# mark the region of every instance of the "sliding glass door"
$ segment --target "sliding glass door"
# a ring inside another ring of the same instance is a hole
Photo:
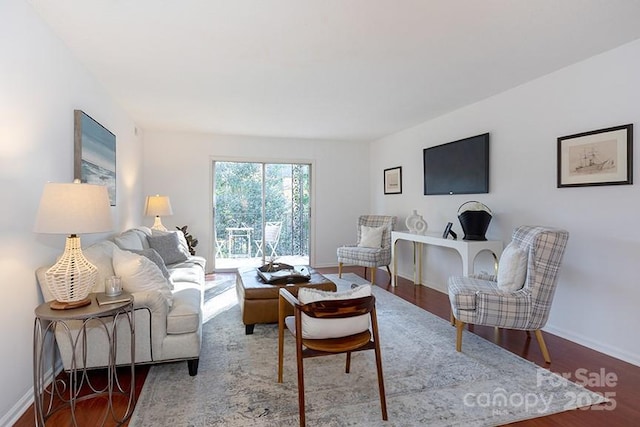
[[[214,268],[219,271],[237,268],[243,266],[261,266],[266,262],[273,261],[296,265],[309,264],[310,212],[310,174],[311,164],[221,161],[213,162],[213,201]]]

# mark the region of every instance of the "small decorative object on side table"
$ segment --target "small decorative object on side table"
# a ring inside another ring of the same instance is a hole
[[[114,421],[119,425],[125,422],[132,414],[135,402],[135,326],[133,304],[133,297],[124,291],[119,297],[120,301],[102,305],[98,303],[98,297],[104,297],[103,293],[89,295],[91,302],[88,306],[65,310],[52,309],[48,303],[43,303],[35,309],[33,348],[34,397],[35,421],[37,426],[44,426],[48,418],[57,411],[69,408],[72,425],[77,425],[76,414],[76,405],[77,401],[99,396],[107,396],[109,400],[105,414],[94,425],[105,425],[109,421]],[[105,385],[99,385],[88,376],[83,360],[87,357],[86,336],[93,327],[105,331],[109,343],[107,373],[107,381]],[[130,334],[130,381],[128,385],[122,379],[118,378],[116,370],[117,346],[116,326],[121,324],[119,333],[127,332],[127,327]],[[75,350],[73,354],[69,369],[65,374],[67,379],[56,379],[47,385],[45,377],[49,369],[54,369],[59,364],[58,355],[55,346],[62,339]],[[129,400],[124,414],[116,414],[111,403],[114,394],[121,394]],[[76,333],[70,324],[82,322]],[[47,339],[49,334],[53,339]]]

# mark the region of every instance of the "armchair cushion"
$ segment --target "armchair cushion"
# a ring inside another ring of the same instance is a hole
[[[499,261],[497,277],[497,285],[499,289],[509,292],[512,292],[520,289],[524,286],[527,270],[527,251],[518,247],[515,243],[511,242],[504,250]]]
[[[370,227],[365,225],[361,225],[361,239],[357,246],[360,247],[376,248],[376,249],[381,247],[382,240],[382,236],[386,226],[376,227]]]
[[[314,318],[302,313],[302,337],[306,339],[323,339],[343,337],[361,333],[369,328],[369,314],[342,319],[322,319]],[[372,285],[365,284],[346,291],[338,292],[325,291],[309,288],[300,288],[298,292],[298,299],[301,304],[306,304],[318,301],[353,299],[360,298],[372,295]]]

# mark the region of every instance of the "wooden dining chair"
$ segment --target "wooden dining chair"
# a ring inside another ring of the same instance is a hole
[[[278,381],[282,384],[283,376],[284,331],[286,327],[295,337],[296,347],[300,426],[305,427],[305,405],[303,360],[306,358],[346,353],[345,373],[350,373],[351,355],[353,351],[374,350],[375,354],[382,419],[388,420],[384,387],[382,364],[374,295],[367,296],[349,299],[340,299],[340,293],[333,293],[332,299],[315,301],[303,304],[287,290],[283,288],[279,291]],[[285,316],[289,305],[293,307],[294,316]],[[323,320],[333,323],[328,327],[322,327]],[[305,329],[312,322],[316,322],[315,327],[312,325]],[[299,293],[303,293],[308,289],[302,288]],[[344,336],[340,331],[344,324]],[[322,331],[318,336],[317,331]],[[361,323],[364,317],[365,323]]]

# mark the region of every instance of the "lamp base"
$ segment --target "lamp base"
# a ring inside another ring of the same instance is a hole
[[[160,216],[155,216],[155,218],[153,226],[151,228],[152,230],[163,231],[168,231],[166,227],[162,224]]]
[[[89,305],[91,304],[91,298],[87,297],[87,298],[78,301],[66,302],[62,301],[54,300],[49,303],[49,307],[53,310],[64,310],[77,308]]]

